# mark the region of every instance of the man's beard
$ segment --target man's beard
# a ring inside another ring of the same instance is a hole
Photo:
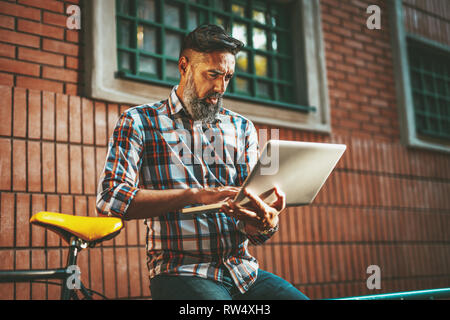
[[[196,87],[191,73],[187,80],[183,95],[183,101],[188,112],[192,117],[194,121],[202,121],[203,124],[209,123],[213,123],[217,115],[222,104],[222,94],[218,93],[211,92],[207,94],[204,98],[198,98],[196,91]],[[216,104],[209,103],[205,100],[208,98],[216,98],[218,99]]]

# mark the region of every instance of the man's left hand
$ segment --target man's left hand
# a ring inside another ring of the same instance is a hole
[[[286,196],[279,188],[275,187],[272,191],[275,192],[276,199],[270,204],[265,203],[259,196],[246,189],[242,190],[250,201],[248,204],[242,205],[230,200],[224,205],[222,207],[223,212],[228,215],[244,222],[245,224],[245,230],[247,234],[254,235],[268,230],[274,228],[278,225],[278,215],[286,208]]]

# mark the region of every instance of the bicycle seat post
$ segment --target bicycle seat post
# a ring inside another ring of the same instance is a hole
[[[83,249],[87,247],[88,243],[77,237],[73,236],[70,239],[69,247],[69,251],[67,259],[66,272],[67,276],[64,280],[63,287],[61,293],[61,300],[68,300],[70,297],[72,288],[69,288],[69,282],[68,284],[69,277],[73,275],[75,270],[75,276],[80,277],[80,273],[77,265],[77,261],[78,253]],[[81,284],[81,280],[78,277],[77,281]]]

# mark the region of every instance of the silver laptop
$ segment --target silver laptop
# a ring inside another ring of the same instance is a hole
[[[242,191],[244,187],[258,195],[267,203],[272,203],[276,198],[275,193],[270,191],[276,186],[282,190],[286,195],[286,207],[307,205],[311,204],[342,156],[346,149],[346,145],[340,144],[321,143],[275,140],[269,140],[262,150],[261,155],[253,169],[244,182],[241,190],[237,195],[234,200],[244,205],[248,200]],[[215,211],[222,206],[223,202],[215,204],[203,205],[182,209],[182,213],[190,213]]]

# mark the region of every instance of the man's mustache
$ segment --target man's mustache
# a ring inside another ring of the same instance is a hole
[[[222,94],[215,92],[210,92],[212,93],[208,93],[204,98],[200,99],[203,100],[203,101],[209,98],[216,98],[218,99],[223,97],[223,94]]]

